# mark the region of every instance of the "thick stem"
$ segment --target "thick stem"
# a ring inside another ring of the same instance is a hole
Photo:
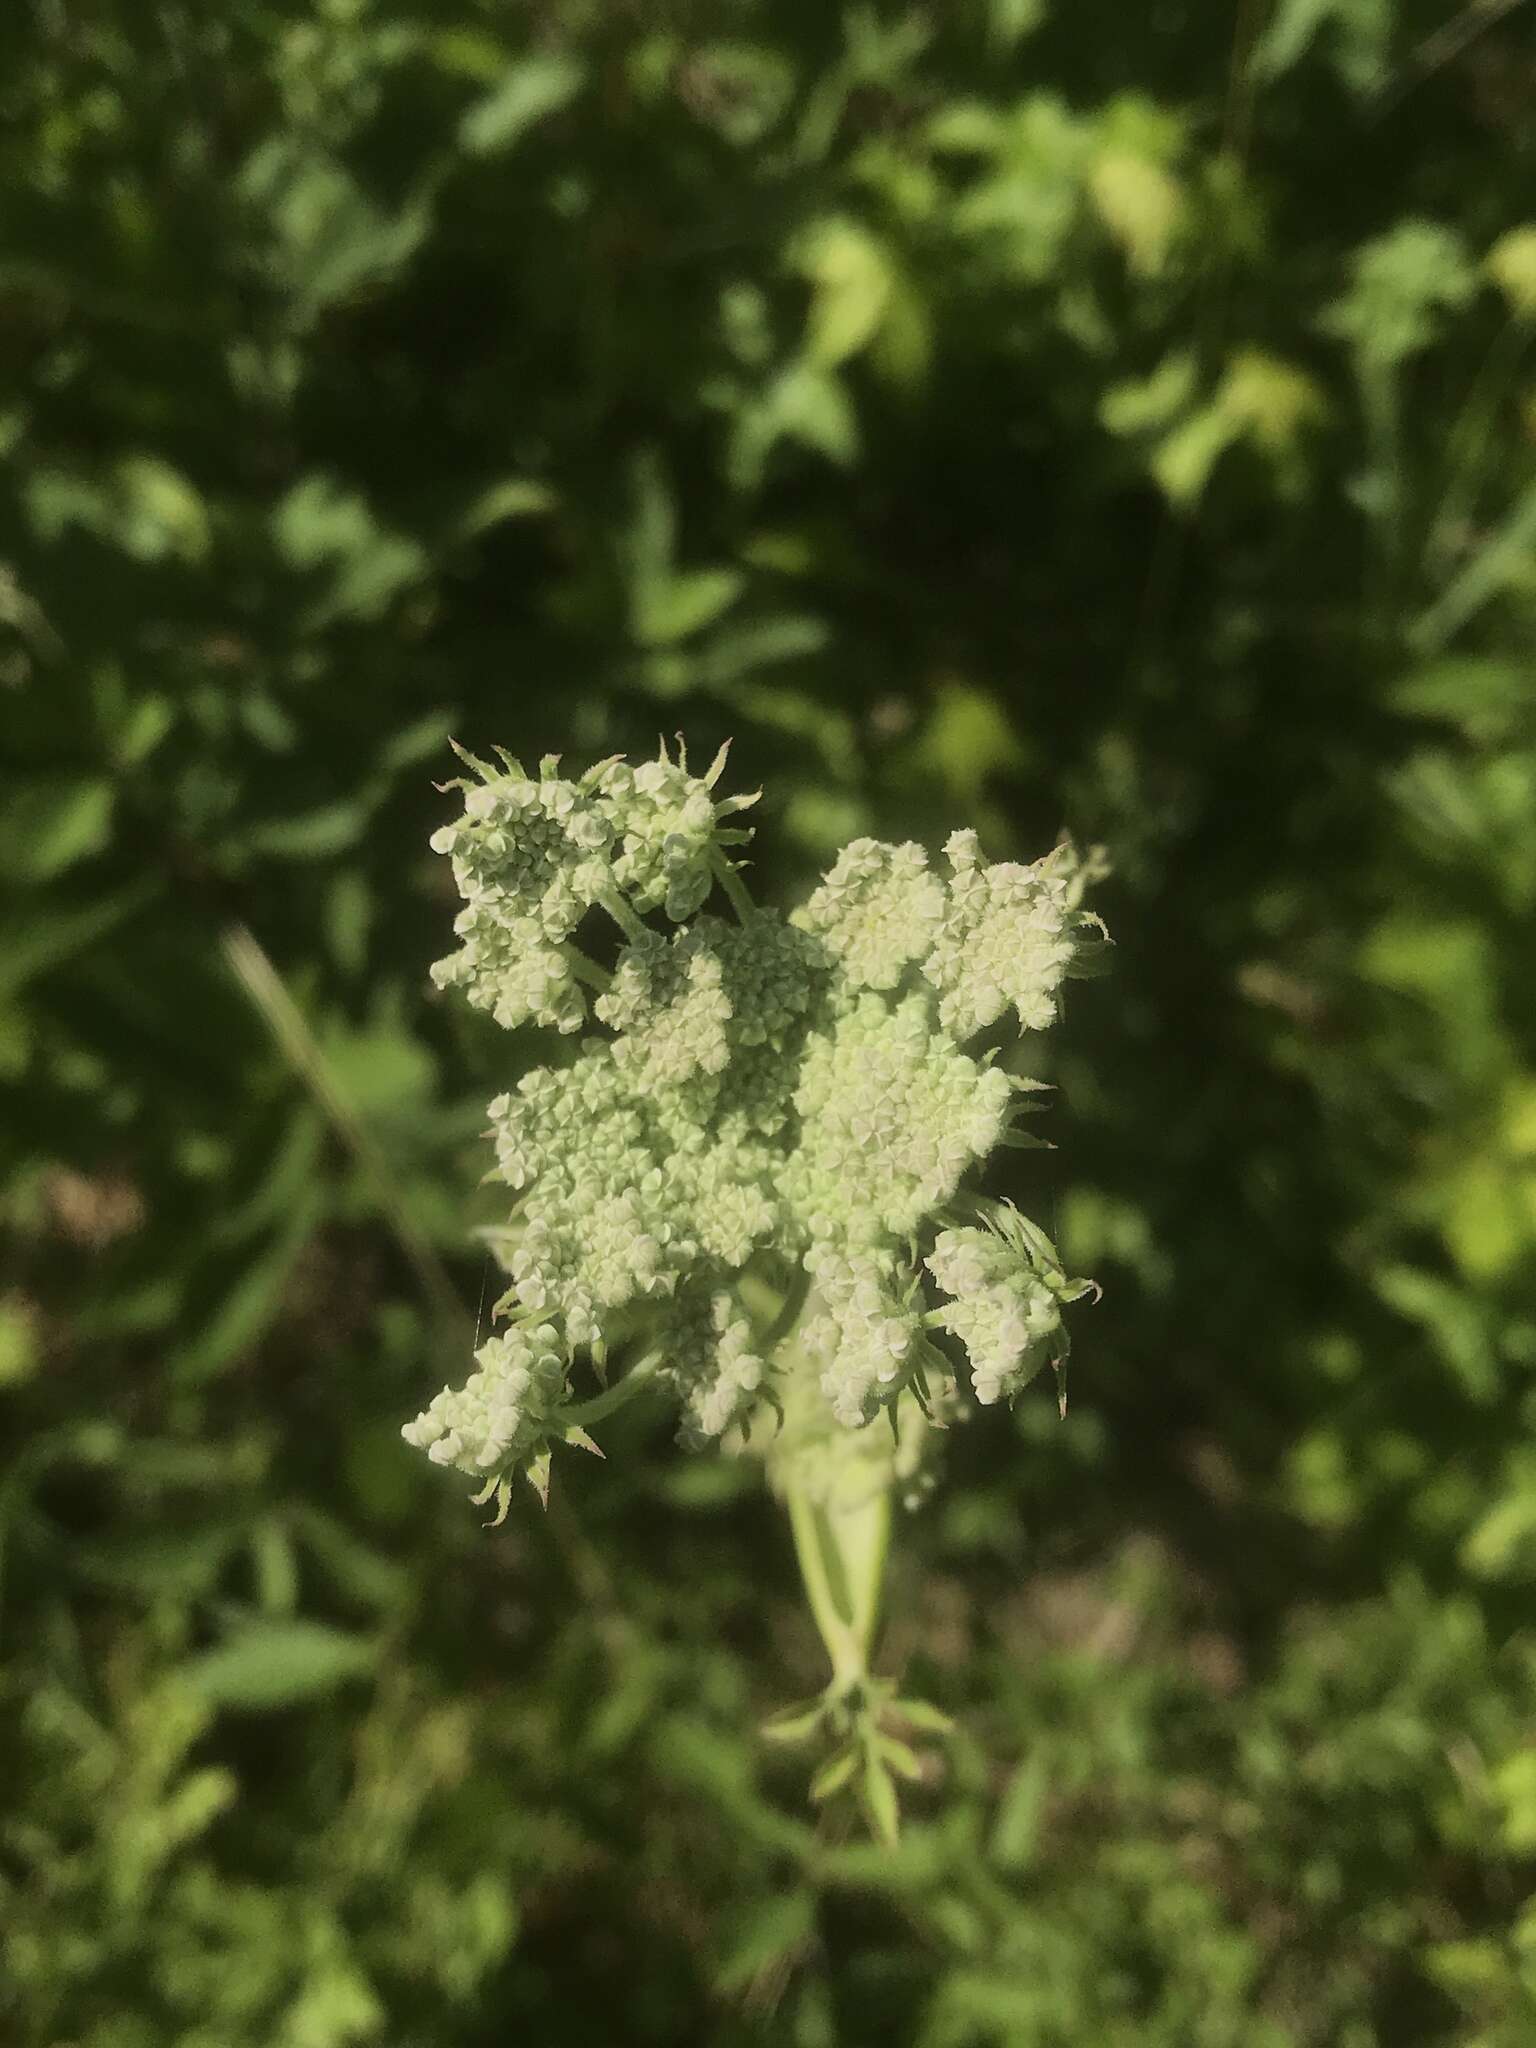
[[[843,1695],[868,1680],[890,1534],[890,1492],[883,1488],[853,1505],[813,1500],[801,1487],[791,1485],[786,1497],[798,1560],[811,1609],[832,1664],[834,1691]]]
[[[870,1677],[869,1665],[878,1622],[890,1536],[892,1487],[862,1461],[862,1445],[853,1470],[839,1472],[837,1460],[827,1461],[825,1448],[813,1458],[810,1482],[802,1481],[792,1464],[782,1470],[780,1485],[790,1521],[797,1559],[808,1602],[832,1666],[832,1692],[841,1698],[862,1688]],[[804,1306],[805,1289],[796,1287],[786,1308],[791,1319],[783,1341],[788,1347]],[[855,1450],[856,1438],[850,1432],[845,1438],[851,1453]]]

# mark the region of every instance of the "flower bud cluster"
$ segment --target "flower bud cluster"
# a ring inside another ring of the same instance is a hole
[[[720,830],[720,818],[750,807],[757,796],[729,798],[717,805],[711,792],[724,766],[724,748],[703,779],[688,774],[685,755],[673,763],[663,750],[658,758],[634,770],[622,761],[607,762],[594,772],[596,789],[616,835],[612,879],[638,913],[660,910],[675,923],[685,920],[701,906],[714,884],[719,847],[740,842],[747,834]]]
[[[510,1283],[496,1310],[514,1325],[475,1354],[478,1368],[462,1392],[442,1394],[406,1434],[438,1460],[500,1480],[562,1433],[569,1362],[583,1348],[600,1361],[618,1332],[648,1327],[664,1346],[657,1376],[677,1394],[686,1442],[717,1440],[763,1397],[768,1366],[740,1303],[736,1279],[761,1250],[803,1265],[812,1290],[801,1350],[830,1426],[858,1427],[895,1402],[904,1387],[949,1377],[926,1335],[920,1243],[1009,1125],[1014,1089],[1005,1071],[962,1045],[1012,1006],[1027,1027],[1050,1021],[1057,988],[1082,947],[1081,870],[1068,849],[1030,867],[984,867],[973,833],[950,839],[948,880],[931,871],[921,847],[855,840],[789,921],[749,904],[723,848],[746,838],[722,822],[753,799],[714,799],[723,753],[701,779],[665,755],[639,768],[607,761],[573,782],[545,760],[537,777],[476,764],[460,820],[437,835],[465,898],[458,952],[433,972],[508,1025],[532,1020],[564,1031],[592,1022],[572,1060],[531,1070],[489,1105],[498,1176],[518,1198],[511,1222],[496,1238]],[[1021,1218],[1003,1230],[942,1229],[925,1266],[952,1302],[925,1316],[963,1341],[982,1402],[1014,1393],[1054,1339],[1071,1290]],[[575,947],[576,927],[593,910],[607,914],[623,937],[610,971]],[[701,911],[716,881],[730,897],[735,923]],[[663,935],[640,921],[659,910],[682,928]]]
[[[887,845],[867,837],[854,840],[843,850],[819,887],[791,919],[798,927],[822,937],[853,987],[886,991],[895,987],[909,963],[923,958],[935,944],[945,915],[946,899],[942,884],[929,872],[926,853],[916,844]]]
[[[689,1449],[716,1441],[744,1418],[756,1400],[765,1373],[764,1361],[755,1351],[751,1326],[735,1296],[727,1288],[702,1285],[689,1288],[672,1303],[661,1327],[669,1358],[666,1373],[683,1406],[679,1440]]]
[[[1030,867],[1008,862],[983,867],[976,833],[963,830],[952,835],[945,849],[952,871],[945,914],[923,966],[924,976],[939,993],[939,1019],[957,1038],[964,1039],[993,1024],[1009,1007],[1015,1008],[1021,1029],[1045,1029],[1056,1017],[1056,992],[1082,949],[1084,927],[1098,923],[1079,912],[1080,862],[1073,848],[1064,845]]]
[[[535,1327],[519,1326],[492,1337],[475,1352],[477,1368],[462,1389],[441,1391],[420,1416],[401,1431],[406,1441],[426,1451],[432,1460],[481,1477],[494,1468],[527,1463],[541,1450],[566,1389],[567,1363],[564,1348],[553,1324],[543,1323]]]
[[[592,1344],[613,1312],[640,1297],[667,1294],[701,1251],[667,1177],[667,1152],[656,1140],[643,1097],[634,1096],[610,1046],[600,1041],[587,1046],[569,1069],[533,1069],[514,1092],[496,1098],[489,1108],[501,1176],[511,1187],[528,1191],[520,1208],[521,1237],[507,1262],[512,1284],[503,1303],[520,1313],[559,1313],[573,1345]]]
[[[722,827],[721,820],[751,805],[755,796],[714,801],[712,789],[724,765],[724,750],[703,778],[688,774],[685,757],[673,762],[663,749],[657,760],[634,769],[617,760],[600,764],[575,782],[558,776],[558,757],[546,757],[534,779],[509,755],[500,770],[464,754],[479,779],[454,784],[464,792],[463,816],[432,835],[432,849],[450,856],[464,906],[454,924],[461,947],[431,969],[437,985],[461,987],[472,1005],[489,1011],[506,1029],[530,1022],[568,1033],[582,1028],[587,1009],[567,943],[586,914],[599,905],[628,929],[651,909],[662,908],[676,921],[691,915],[708,893],[728,846],[741,843],[750,835]]]
[[[802,1334],[806,1350],[823,1361],[820,1385],[835,1418],[844,1425],[857,1426],[870,1420],[904,1375],[920,1341],[920,1326],[911,1300],[915,1287],[900,1288],[896,1255],[863,1251],[848,1255],[820,1242],[805,1257],[823,1311],[808,1321]]]
[[[962,1341],[969,1358],[977,1401],[986,1406],[1018,1393],[1044,1362],[1061,1325],[1060,1294],[1029,1258],[1002,1236],[982,1229],[962,1228],[941,1231],[925,1264],[941,1291],[953,1299],[938,1312],[942,1326]]]
[[[613,1052],[637,1089],[653,1091],[683,1083],[701,1074],[720,1074],[730,1061],[728,1030],[734,1009],[725,989],[725,970],[714,932],[700,928],[715,923],[701,918],[699,926],[675,934],[670,942],[652,931],[622,951],[609,988],[594,1004],[595,1014],[619,1034]]]
[[[464,815],[432,836],[433,850],[449,855],[465,906],[454,923],[461,947],[431,969],[438,986],[461,986],[472,1005],[488,1010],[507,1029],[529,1021],[568,1033],[581,1028],[586,1006],[561,947],[607,885],[614,826],[587,786],[557,777],[553,759],[545,760],[538,779],[528,778],[513,761],[502,775],[481,765],[482,781],[458,785],[465,790]]]
[[[954,1193],[965,1170],[990,1150],[1001,1135],[1012,1093],[1006,1074],[970,1058],[932,1020],[930,1000],[918,992],[893,1004],[866,991],[808,1040],[794,1100],[800,1121],[801,1139],[786,1165],[785,1189],[813,1240],[870,1246],[909,1235]]]

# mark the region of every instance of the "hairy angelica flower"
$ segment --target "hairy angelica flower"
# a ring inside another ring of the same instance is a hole
[[[1029,867],[984,865],[974,833],[953,835],[943,876],[918,846],[856,839],[788,920],[749,901],[732,851],[749,836],[730,821],[755,798],[716,798],[724,751],[701,778],[664,751],[638,768],[610,760],[572,779],[550,758],[531,777],[508,755],[459,781],[463,814],[434,837],[463,895],[458,950],[432,972],[509,1028],[531,1022],[580,1038],[568,1058],[531,1069],[489,1105],[496,1174],[513,1199],[506,1225],[490,1234],[509,1282],[495,1311],[506,1327],[478,1351],[466,1386],[439,1395],[405,1434],[433,1456],[499,1488],[520,1469],[547,1484],[548,1452],[643,1383],[671,1390],[685,1443],[713,1442],[779,1406],[784,1357],[802,1359],[816,1392],[794,1391],[801,1436],[810,1397],[835,1438],[888,1411],[904,1443],[909,1388],[923,1413],[954,1379],[929,1332],[942,1331],[965,1347],[977,1400],[1011,1398],[1042,1359],[1064,1351],[1061,1308],[1087,1285],[1066,1281],[1047,1241],[1013,1211],[987,1211],[964,1194],[965,1179],[1008,1134],[1017,1083],[974,1038],[1012,1008],[1025,1029],[1050,1022],[1064,976],[1081,970],[1097,922],[1078,909],[1086,872],[1068,847]],[[610,1346],[646,1343],[648,1365],[600,1392]],[[950,1299],[930,1308],[928,1278]],[[704,907],[718,888],[729,917]]]

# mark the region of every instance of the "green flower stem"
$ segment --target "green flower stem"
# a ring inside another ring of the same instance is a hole
[[[646,937],[649,929],[616,887],[609,887],[597,899],[598,905],[617,923],[627,940],[633,944],[641,943]]]
[[[809,1277],[801,1266],[796,1265],[782,1304],[773,1321],[759,1341],[764,1355],[771,1356],[796,1326],[801,1316],[809,1291]]]
[[[601,993],[605,993],[611,988],[611,975],[572,942],[567,942],[561,949],[563,956],[576,979]]]
[[[798,1561],[808,1601],[832,1664],[834,1693],[840,1696],[856,1690],[868,1680],[870,1655],[878,1615],[890,1535],[890,1495],[884,1488],[852,1506],[814,1500],[800,1487],[791,1483],[785,1495]]]
[[[561,1419],[568,1427],[585,1427],[604,1418],[625,1405],[653,1381],[666,1356],[663,1350],[657,1349],[645,1355],[618,1381],[587,1401],[561,1412]]]
[[[714,873],[741,924],[746,925],[756,914],[756,907],[738,872],[729,860],[717,854],[712,861]]]

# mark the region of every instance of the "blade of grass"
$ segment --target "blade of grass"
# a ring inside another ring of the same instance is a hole
[[[347,1097],[324,1050],[265,949],[246,925],[229,926],[222,936],[222,949],[230,968],[294,1071],[347,1147],[439,1322],[441,1336],[459,1345],[469,1333],[469,1317],[445,1265],[411,1215],[388,1156]]]

